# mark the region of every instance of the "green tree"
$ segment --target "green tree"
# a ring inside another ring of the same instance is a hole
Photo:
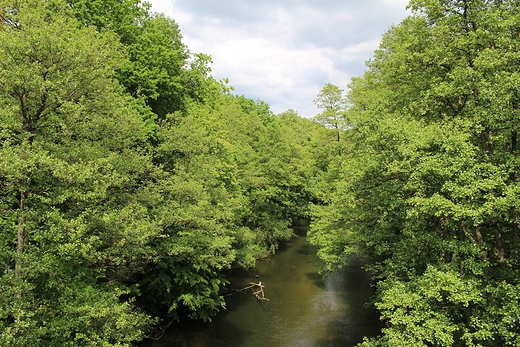
[[[335,130],[337,141],[340,142],[340,133],[346,126],[344,117],[345,113],[346,100],[343,96],[343,90],[331,83],[327,83],[320,91],[313,101],[318,108],[323,110],[323,112],[315,117],[315,120],[324,126]]]
[[[15,6],[5,3],[0,32],[0,101],[2,116],[0,120],[0,179],[2,190],[0,201],[2,258],[0,313],[0,344],[12,346],[89,346],[108,345],[129,346],[133,340],[142,339],[152,320],[135,307],[132,297],[136,294],[122,282],[132,273],[141,271],[152,253],[146,246],[158,232],[143,214],[143,207],[130,194],[143,171],[148,170],[146,157],[135,149],[145,141],[141,117],[127,106],[128,101],[112,78],[115,69],[120,63],[117,41],[111,34],[100,34],[87,28],[81,30],[68,11],[58,2],[33,3],[18,2]]]
[[[123,46],[123,50],[127,59],[119,68],[116,76],[127,92],[151,109],[155,115],[141,112],[149,124],[152,132],[156,129],[156,117],[164,118],[166,114],[181,111],[186,112],[189,100],[202,101],[216,90],[208,90],[212,84],[209,80],[211,58],[204,54],[192,54],[182,42],[182,37],[178,25],[174,20],[163,15],[149,13],[150,5],[140,0],[110,1],[103,0],[95,1],[71,0],[67,2],[82,26],[94,27],[98,31],[108,31],[116,33]]]
[[[80,26],[94,27],[99,32],[103,31],[114,32],[119,36],[122,43],[126,45],[135,42],[141,31],[138,24],[146,19],[149,14],[150,4],[139,0],[66,0],[66,2],[72,10],[77,19]]]
[[[203,105],[191,104],[188,115],[174,114],[168,115],[160,124],[155,160],[162,168],[161,173],[149,188],[154,195],[153,204],[154,213],[163,230],[162,236],[153,243],[156,257],[148,266],[144,275],[138,280],[145,293],[142,299],[148,309],[155,313],[168,309],[170,316],[179,319],[178,312],[187,310],[190,317],[210,320],[213,315],[225,306],[221,291],[226,282],[222,271],[230,268],[235,260],[233,216],[234,212],[235,177],[236,165],[231,156],[232,146],[218,131],[221,124],[217,114],[208,107]]]
[[[127,44],[128,59],[125,65],[119,69],[118,78],[122,84],[133,97],[142,98],[158,117],[163,117],[167,114],[186,109],[185,101],[187,94],[184,71],[189,55],[186,47],[181,40],[182,36],[177,24],[174,20],[161,15],[155,15],[143,19],[139,28],[140,32],[135,38],[133,42]]]

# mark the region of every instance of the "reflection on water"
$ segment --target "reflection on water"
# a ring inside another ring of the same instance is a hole
[[[251,291],[238,292],[230,291],[226,298],[227,310],[215,317],[212,323],[192,323],[192,325],[172,327],[161,340],[146,343],[146,347],[240,347],[278,347],[348,347],[362,341],[363,336],[376,336],[381,326],[376,312],[364,308],[364,303],[368,301],[373,292],[370,286],[370,276],[360,267],[367,261],[361,257],[351,257],[348,268],[325,279],[318,274],[319,264],[315,248],[308,243],[305,237],[299,237],[283,246],[270,261],[259,261],[254,271],[242,272],[229,278],[231,282],[230,288],[240,289],[247,286],[249,282],[261,280],[265,286],[264,292],[269,301],[258,302]]]

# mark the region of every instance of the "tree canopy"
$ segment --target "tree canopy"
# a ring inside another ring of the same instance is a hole
[[[314,120],[303,119],[293,109],[276,115],[264,101],[233,94],[230,86],[211,77],[211,57],[188,50],[175,19],[150,12],[149,5],[139,0],[118,1],[46,0],[0,0],[0,301],[0,346],[128,346],[145,338],[156,324],[186,316],[207,321],[225,305],[226,270],[251,267],[293,236],[292,223],[301,218],[311,219],[310,239],[317,245],[326,270],[340,269],[354,252],[371,255],[377,292],[373,302],[386,324],[380,337],[364,341],[360,346],[516,346],[520,344],[519,149],[518,145],[520,17],[519,5],[515,1],[453,0],[411,0],[409,6],[413,14],[387,31],[362,77],[353,78],[346,91],[328,82],[313,100],[320,111]]]
[[[311,228],[313,242],[320,246],[320,254],[330,269],[343,266],[346,254],[365,252],[373,256],[376,262],[371,268],[377,280],[378,293],[374,302],[387,326],[380,338],[366,341],[361,346],[514,346],[520,343],[518,298],[520,291],[519,223],[518,216],[518,102],[518,3],[510,1],[426,1],[414,0],[409,3],[413,14],[387,32],[363,76],[352,80],[348,92],[348,118],[350,126],[343,135],[345,149],[337,160],[343,163],[329,203],[318,210],[320,217]]]

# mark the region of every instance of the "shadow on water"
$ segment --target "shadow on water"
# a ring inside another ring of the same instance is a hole
[[[210,326],[215,323],[192,323],[192,326],[184,324],[174,327],[169,331],[158,341],[150,341],[146,342],[145,346],[150,347],[219,347],[242,346],[251,332],[247,331],[229,322],[225,324],[220,323],[221,329],[214,329]],[[228,334],[231,330],[233,334]]]
[[[326,285],[325,279],[322,275],[317,272],[308,272],[310,273],[306,273],[305,275],[309,280],[313,282],[316,287],[323,289],[325,289]]]
[[[297,251],[297,253],[303,256],[307,256],[312,255],[316,252],[316,248],[309,244],[303,244]]]
[[[350,347],[362,341],[364,336],[375,336],[380,333],[381,323],[376,312],[365,308],[364,303],[368,301],[373,294],[370,277],[361,267],[369,262],[365,257],[354,256],[349,259],[349,264],[343,271],[335,273],[325,278],[318,274],[320,263],[316,255],[316,248],[308,243],[304,235],[281,245],[276,255],[269,261],[259,261],[253,271],[232,271],[228,279],[231,283],[230,288],[238,289],[247,286],[249,282],[261,280],[265,285],[264,292],[269,302],[257,302],[251,291],[239,292],[228,290],[226,298],[227,310],[217,315],[211,323],[205,324],[192,322],[170,328],[161,340],[143,343],[147,347],[234,347]]]

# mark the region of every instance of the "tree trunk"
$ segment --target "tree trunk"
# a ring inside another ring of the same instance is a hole
[[[505,246],[503,237],[501,233],[497,230],[495,232],[495,239],[498,252],[499,262],[501,267],[505,267],[505,252]]]
[[[15,295],[16,299],[21,299],[22,295],[21,292],[21,288],[23,280],[22,269],[22,265],[21,265],[24,246],[26,238],[25,223],[24,211],[25,205],[25,193],[20,191],[19,210],[19,217],[17,235],[17,245],[15,265],[15,289],[16,287]]]

